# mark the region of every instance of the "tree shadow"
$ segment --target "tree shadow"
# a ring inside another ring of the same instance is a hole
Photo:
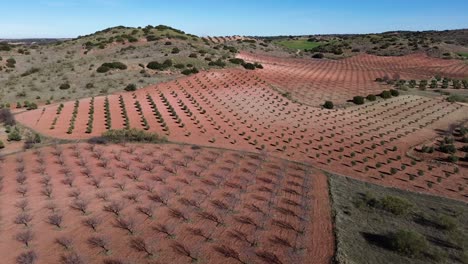
[[[361,234],[368,243],[385,249],[390,250],[391,250],[391,248],[390,239],[385,235],[376,234],[365,232],[360,232]]]

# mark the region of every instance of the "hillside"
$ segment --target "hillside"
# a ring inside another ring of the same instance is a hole
[[[144,28],[132,28],[119,26],[100,31],[93,34],[47,45],[9,45],[5,43],[0,45],[0,104],[10,104],[12,108],[19,102],[25,102],[46,103],[106,94],[122,90],[130,84],[141,87],[180,77],[182,73],[191,74],[202,70],[235,66],[226,59],[233,57],[238,50],[227,42],[217,44],[182,31],[165,26],[148,26]],[[99,69],[104,63],[111,68],[104,72],[106,67]],[[149,62],[153,63],[148,67]]]
[[[291,36],[257,37],[257,38],[283,47],[294,55],[298,49],[303,51],[301,55],[308,56],[312,56],[319,58],[323,56],[331,58],[339,58],[352,56],[363,52],[381,56],[400,56],[415,53],[426,53],[430,56],[447,59],[466,59],[468,54],[468,29],[462,29],[458,30],[432,31],[395,31],[372,34],[339,34],[323,35]]]

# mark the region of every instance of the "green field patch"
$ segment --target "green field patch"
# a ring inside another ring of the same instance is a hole
[[[300,50],[311,49],[321,45],[323,43],[319,42],[311,42],[305,39],[300,39],[302,40],[285,40],[277,41],[276,44],[285,47],[289,49],[293,49],[295,50],[299,49]]]

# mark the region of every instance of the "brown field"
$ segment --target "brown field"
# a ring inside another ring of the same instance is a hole
[[[235,69],[202,73],[175,81],[138,90],[134,93],[122,93],[108,96],[111,121],[110,128],[117,129],[125,128],[125,116],[120,100],[123,100],[129,127],[144,129],[166,136],[172,141],[250,151],[265,151],[279,157],[307,163],[338,173],[385,185],[467,200],[466,179],[462,178],[467,168],[454,172],[456,165],[444,163],[433,166],[424,161],[415,164],[406,154],[410,147],[437,136],[433,129],[446,129],[451,123],[466,117],[466,107],[441,100],[409,95],[369,103],[344,109],[326,110],[294,103],[268,88],[268,84],[256,75],[259,71],[252,72]],[[62,111],[57,115],[58,104],[18,114],[16,119],[29,127],[46,135],[67,139],[82,139],[100,135],[106,130],[105,97],[95,97],[94,105],[93,131],[86,134],[91,99],[79,100],[74,129],[68,134],[76,102],[65,103]]]
[[[277,88],[290,93],[293,98],[303,103],[314,106],[318,106],[329,100],[337,104],[342,104],[356,96],[366,96],[370,94],[378,94],[389,87],[376,83],[375,79],[386,75],[390,77],[397,75],[403,79],[423,79],[438,75],[454,78],[463,78],[468,76],[468,65],[460,61],[431,58],[426,55],[418,54],[396,57],[385,57],[363,54],[340,60],[316,59],[294,59],[257,55],[249,53],[241,53],[238,57],[248,61],[260,62],[265,69],[257,72],[258,76]]]
[[[347,103],[355,96],[377,95],[391,86],[374,81],[381,77],[422,80],[438,75],[454,78],[467,78],[468,65],[459,60],[437,59],[419,53],[397,57],[381,57],[363,54],[341,60],[284,58],[243,51],[236,56],[246,61],[262,63],[263,69],[247,70],[230,62],[228,69],[200,68],[200,73],[175,79],[179,71],[158,71],[172,81],[149,84],[151,79],[141,82],[145,87],[132,92],[105,93],[96,97],[70,96],[78,100],[39,106],[36,110],[27,111],[22,108],[13,110],[20,131],[37,132],[45,139],[31,150],[20,151],[24,141],[10,142],[1,126],[0,139],[7,145],[0,153],[0,255],[5,263],[14,263],[20,255],[32,251],[37,254],[38,263],[260,263],[284,264],[331,263],[337,247],[329,189],[327,172],[380,185],[468,202],[468,172],[464,134],[454,139],[456,161],[448,162],[448,155],[437,152],[421,153],[422,146],[439,146],[444,135],[452,133],[454,125],[467,123],[468,105],[448,102],[444,96],[433,93],[430,97],[402,91],[400,95],[359,105]],[[88,139],[101,137],[105,131],[130,128],[155,133],[169,139],[167,144],[93,144]],[[252,43],[239,36],[205,38],[202,44],[210,48],[213,43],[220,49],[226,43],[243,50]],[[103,49],[81,50],[80,57],[98,56],[131,45],[111,42]],[[156,46],[140,36],[131,46],[151,53]],[[134,53],[129,66],[129,71],[140,72],[142,57]],[[327,99],[338,106],[330,110],[321,107]],[[187,44],[178,38],[170,40],[178,47]],[[110,92],[124,89],[112,86]],[[128,82],[118,81],[122,87]]]
[[[13,263],[17,256],[31,249],[36,252],[40,263],[58,263],[61,258],[76,254],[86,263],[101,263],[106,259],[114,259],[131,263],[190,263],[194,261],[205,263],[327,263],[333,254],[332,228],[326,176],[322,173],[303,165],[263,155],[176,145],[118,145],[100,146],[85,144],[70,144],[44,148],[6,157],[0,164],[2,183],[1,196],[9,198],[1,200],[2,235],[0,239],[0,253],[5,263]]]

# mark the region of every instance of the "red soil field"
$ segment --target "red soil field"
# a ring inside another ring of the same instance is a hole
[[[263,152],[276,156],[306,163],[341,174],[384,185],[467,200],[468,196],[467,180],[463,177],[467,170],[462,167],[455,173],[456,165],[443,163],[433,166],[424,161],[415,163],[405,154],[411,147],[437,136],[434,129],[445,129],[453,122],[466,118],[467,107],[454,103],[449,103],[442,100],[408,95],[369,103],[344,109],[326,110],[291,102],[276,92],[268,88],[268,83],[257,76],[262,70],[253,72],[237,69],[205,72],[178,80],[141,89],[134,93],[125,93],[107,96],[111,121],[110,128],[120,129],[125,127],[124,109],[127,116],[129,127],[143,129],[167,136],[171,141],[233,149]],[[58,105],[47,106],[42,109],[21,113],[16,116],[18,121],[46,135],[67,139],[81,139],[99,135],[106,130],[105,97],[95,97],[94,104],[93,132],[86,133],[91,99],[84,99],[79,102],[73,131],[68,134],[75,102],[65,103],[61,112],[57,114]],[[56,118],[56,125],[51,129]]]
[[[78,257],[85,263],[101,263],[105,260],[118,260],[128,263],[190,263],[194,261],[205,263],[328,263],[333,255],[333,236],[326,175],[307,166],[264,155],[170,144],[156,145],[127,144],[102,146],[81,143],[46,147],[3,158],[0,164],[1,186],[0,215],[2,230],[0,253],[3,263],[13,263],[18,255],[31,251],[35,252],[39,263],[58,263],[65,258]]]
[[[415,79],[426,79],[438,75],[454,78],[466,78],[468,74],[468,65],[460,61],[431,58],[424,54],[415,54],[398,57],[386,57],[364,54],[340,60],[318,59],[300,59],[282,58],[263,55],[258,55],[244,52],[236,56],[247,61],[260,62],[265,69],[255,72],[258,76],[277,88],[290,93],[293,98],[303,103],[314,106],[318,106],[329,100],[337,104],[342,104],[356,96],[366,96],[370,94],[376,94],[389,89],[387,86],[376,83],[375,79],[386,75],[390,77],[397,75],[406,80]]]

